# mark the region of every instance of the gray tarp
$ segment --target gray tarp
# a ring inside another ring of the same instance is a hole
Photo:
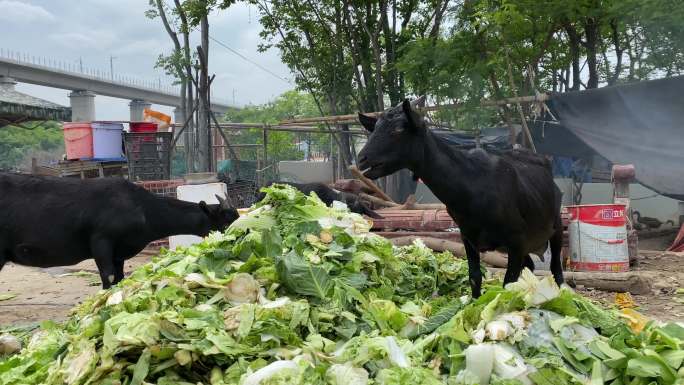
[[[680,200],[684,200],[684,76],[670,78],[576,92],[553,94],[548,104],[551,110],[560,123],[593,149],[615,164],[635,164],[636,176],[640,183],[664,195]]]

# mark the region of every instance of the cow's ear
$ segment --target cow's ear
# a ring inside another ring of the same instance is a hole
[[[206,203],[206,202],[202,200],[198,204],[201,209],[208,215],[210,215],[212,214],[210,209]]]
[[[375,125],[377,121],[377,118],[373,117],[360,113],[358,113],[358,118],[360,122],[365,129],[370,132],[373,132]]]
[[[412,104],[408,99],[404,99],[402,103],[402,109],[407,119],[410,131],[414,133],[421,133],[424,127],[423,120],[420,114],[414,110]]]

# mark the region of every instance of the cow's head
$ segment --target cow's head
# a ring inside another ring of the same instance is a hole
[[[359,167],[367,178],[375,179],[388,175],[405,168],[411,169],[420,165],[423,157],[423,148],[426,126],[422,116],[413,108],[424,101],[424,96],[411,102],[407,98],[400,104],[385,111],[377,118],[359,113],[359,119],[364,128],[371,133],[366,144],[359,154]]]
[[[229,204],[226,199],[219,196],[220,195],[215,195],[220,204],[212,204],[208,205],[203,200],[199,204],[210,220],[210,230],[215,231],[222,231],[239,218],[239,214],[237,210]]]

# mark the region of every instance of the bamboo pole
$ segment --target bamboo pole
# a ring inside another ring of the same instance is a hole
[[[362,192],[358,194],[358,196],[373,203],[383,207],[390,208],[398,208],[400,205],[397,203],[387,201],[371,195]]]
[[[343,130],[315,130],[310,126],[295,126],[273,125],[267,125],[252,123],[220,123],[221,128],[236,130],[259,129],[270,131],[281,131],[288,132],[307,133],[330,134],[341,133]],[[343,131],[352,135],[361,135],[366,136],[366,132],[361,130]]]
[[[349,169],[353,176],[360,180],[362,182],[374,192],[383,199],[389,202],[396,203],[383,191],[372,181],[363,175],[359,169],[355,166],[350,166]]]
[[[544,102],[550,99],[549,94],[538,94],[540,95],[520,96],[496,100],[491,100],[487,99],[480,102],[480,105],[486,107],[494,107],[511,104],[523,103],[533,103]],[[330,123],[351,122],[358,122],[358,114],[350,114],[346,115],[328,116],[321,117],[303,118],[280,121],[280,125],[286,125],[308,123],[315,123],[326,122]],[[416,109],[421,112],[429,112],[443,109],[458,108],[463,106],[463,103],[453,103],[436,106],[417,107]],[[377,118],[383,112],[371,112],[363,114]]]
[[[528,143],[533,152],[537,153],[533,139],[525,118],[521,103],[520,102],[516,102],[517,109],[519,113],[523,130]],[[517,93],[514,80],[512,71],[510,61],[507,61],[507,69],[510,86],[516,98],[517,97]]]

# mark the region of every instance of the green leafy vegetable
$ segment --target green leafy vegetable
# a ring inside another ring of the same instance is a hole
[[[448,253],[434,253],[420,241],[406,247],[395,247],[387,240],[369,232],[369,222],[338,204],[327,208],[314,194],[307,196],[288,186],[274,185],[266,189],[266,197],[223,233],[212,233],[199,244],[162,253],[111,290],[101,291],[82,302],[64,324],[44,323],[38,328],[2,330],[4,340],[21,343],[22,351],[0,349],[0,385],[142,385],[146,384],[173,385],[207,384],[216,385],[380,385],[448,384],[453,385],[551,385],[570,384],[651,385],[681,384],[684,373],[684,328],[677,324],[650,324],[636,334],[611,310],[607,310],[565,288],[558,288],[551,278],[538,279],[526,270],[520,281],[503,288],[498,280],[485,281],[483,296],[474,300],[468,296],[468,263]]]

